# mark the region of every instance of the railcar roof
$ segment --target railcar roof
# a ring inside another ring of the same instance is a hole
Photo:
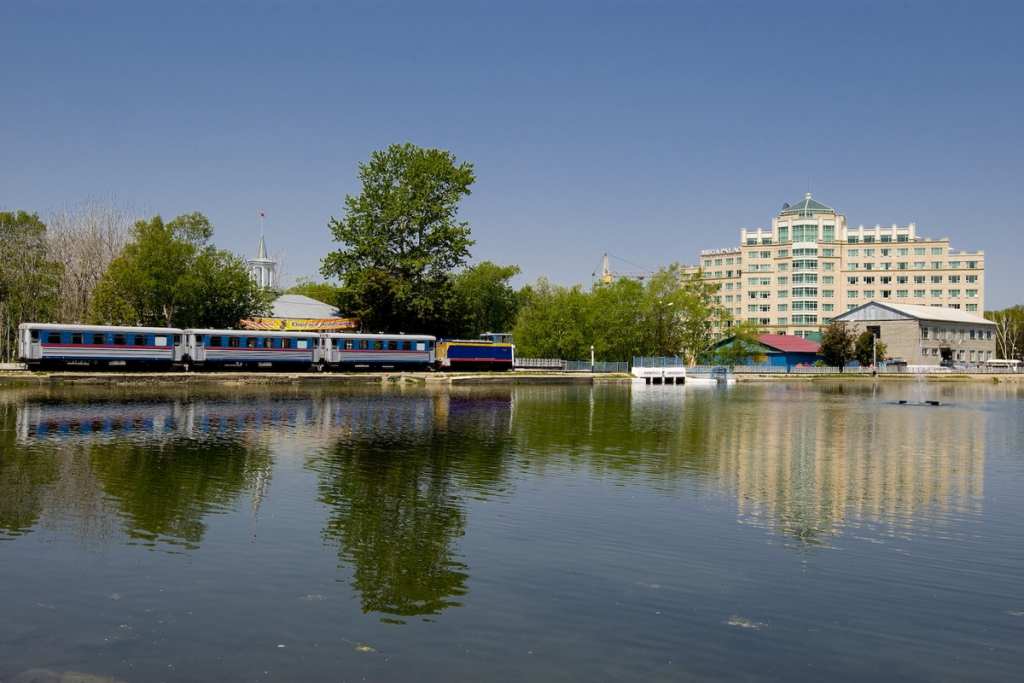
[[[387,334],[365,333],[349,333],[342,332],[338,333],[327,333],[328,338],[346,338],[369,339],[404,339],[427,340],[434,340],[437,338],[430,335],[408,334]]]
[[[158,334],[181,334],[185,330],[177,328],[100,325],[67,324],[47,323],[23,323],[19,325],[19,329],[35,329],[51,331],[111,332],[138,332]]]
[[[314,331],[294,331],[250,330],[243,330],[235,329],[231,330],[225,329],[187,328],[184,333],[208,335],[233,336],[246,337],[287,337],[291,338],[298,337],[304,338],[315,337],[319,337],[321,333]]]

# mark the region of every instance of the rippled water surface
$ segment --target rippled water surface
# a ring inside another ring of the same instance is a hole
[[[836,384],[715,387],[501,387],[434,390],[415,383],[362,389],[53,389],[0,391],[0,681],[24,680],[28,670],[79,671],[133,683],[164,681],[982,681],[1019,681],[1024,664],[1024,388],[962,383]]]

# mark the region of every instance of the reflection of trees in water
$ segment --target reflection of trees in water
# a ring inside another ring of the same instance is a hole
[[[319,501],[333,508],[323,535],[338,546],[340,559],[352,566],[352,586],[360,595],[363,611],[405,617],[440,614],[445,608],[462,605],[457,599],[467,593],[468,567],[458,558],[458,540],[464,533],[467,521],[461,496],[468,490],[490,493],[500,485],[504,458],[508,447],[509,398],[507,390],[503,397],[490,394],[477,395],[456,393],[420,398],[433,404],[426,424],[401,419],[402,412],[415,409],[411,401],[379,401],[378,412],[398,413],[387,421],[367,419],[351,423],[351,430],[334,444],[328,453],[309,464],[319,475]],[[357,410],[354,405],[340,410]]]
[[[207,526],[203,518],[232,504],[259,484],[271,465],[266,448],[250,446],[242,434],[220,435],[215,438],[196,439],[179,432],[84,431],[82,426],[96,425],[96,415],[107,415],[117,426],[179,420],[183,405],[178,401],[127,402],[116,393],[83,391],[76,400],[0,402],[0,537],[27,533],[35,529],[52,531],[84,545],[102,544],[123,533],[146,544],[195,548],[203,539]],[[27,427],[26,416],[72,426],[72,432],[51,434],[16,438],[15,422],[20,410],[23,432]]]

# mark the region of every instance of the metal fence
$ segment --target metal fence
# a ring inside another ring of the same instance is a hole
[[[685,362],[683,358],[678,356],[670,357],[644,357],[633,357],[632,362],[632,367],[680,367],[685,366]]]
[[[592,365],[589,361],[568,361],[557,359],[517,358],[514,361],[514,369],[526,370],[568,372],[622,373],[628,373],[630,366],[628,362],[596,362]]]

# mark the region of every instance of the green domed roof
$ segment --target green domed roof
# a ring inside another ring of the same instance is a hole
[[[810,193],[807,193],[804,200],[792,206],[785,207],[779,216],[787,216],[810,217],[816,214],[836,214],[832,208],[825,205],[812,199]]]

